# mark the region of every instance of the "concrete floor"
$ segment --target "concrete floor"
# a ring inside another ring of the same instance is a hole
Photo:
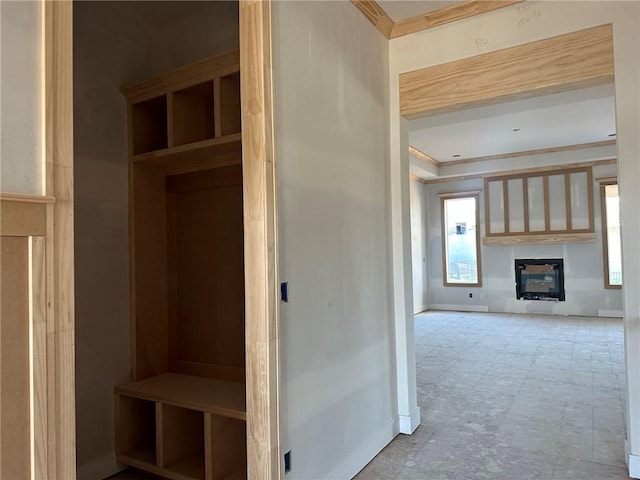
[[[415,332],[418,396],[418,403],[421,409],[421,424],[412,436],[400,435],[360,472],[356,480],[515,479],[557,480],[590,479],[628,479],[624,457],[624,368],[622,320],[616,319],[473,313],[428,312],[415,316]]]

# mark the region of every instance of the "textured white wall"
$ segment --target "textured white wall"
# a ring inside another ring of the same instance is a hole
[[[412,255],[413,295],[413,309],[414,313],[422,312],[428,308],[428,292],[429,286],[427,265],[434,260],[429,256],[427,248],[427,233],[426,228],[428,207],[427,198],[427,186],[413,179],[410,182],[411,237]]]
[[[630,472],[640,479],[640,296],[636,294],[640,286],[640,250],[636,247],[640,242],[640,211],[637,207],[640,203],[640,136],[640,102],[638,86],[640,82],[640,3],[621,1],[593,2],[574,1],[560,2],[529,1],[390,41],[390,90],[392,111],[398,111],[398,74],[520,44],[609,23],[613,24],[614,42],[618,169],[620,179],[622,235],[625,283],[623,292],[627,377],[627,412]],[[403,151],[392,148],[401,141],[402,123],[396,114],[391,116],[391,161],[401,165],[407,161]],[[401,217],[408,204],[401,201],[404,192],[399,187],[393,198],[392,222]],[[394,261],[394,269],[401,270],[405,265]],[[410,235],[407,228],[404,234]]]
[[[0,4],[0,139],[0,192],[40,195],[44,194],[43,178],[42,105],[42,54],[41,50],[42,30],[42,2],[34,0],[15,1],[3,0]]]
[[[286,477],[292,479],[352,478],[397,432],[393,323],[390,316],[387,203],[388,129],[387,41],[350,2],[285,2],[274,3],[274,66],[278,194],[280,279],[289,283],[289,303],[281,305],[281,427],[283,451],[292,450],[292,470]]]

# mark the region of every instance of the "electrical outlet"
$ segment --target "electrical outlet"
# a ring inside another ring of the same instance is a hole
[[[473,298],[473,293],[469,293],[469,298]]]
[[[281,285],[281,301],[285,303],[288,303],[288,283],[286,282],[282,282]]]

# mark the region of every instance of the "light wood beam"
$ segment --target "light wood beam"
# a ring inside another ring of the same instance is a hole
[[[428,29],[466,18],[521,2],[523,0],[495,0],[489,1],[469,0],[454,5],[402,20],[395,23],[391,31],[390,38],[395,38]]]
[[[372,0],[351,0],[352,2],[365,16],[387,39],[391,38],[392,30],[395,26],[393,21],[376,1]]]
[[[400,74],[400,113],[408,119],[413,119],[436,114],[561,92],[613,82],[613,37],[611,24],[588,29],[425,68]]]

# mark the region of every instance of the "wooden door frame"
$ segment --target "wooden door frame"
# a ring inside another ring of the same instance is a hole
[[[279,444],[279,391],[276,208],[272,85],[271,0],[240,0],[240,49],[242,77],[244,210],[246,336],[247,412],[247,434],[248,478],[258,480],[279,479],[281,475]],[[35,443],[33,451],[46,457],[48,478],[75,479],[75,362],[73,210],[73,117],[72,0],[55,1],[43,0],[43,43],[45,64],[44,83],[44,110],[46,195],[52,198],[47,219],[46,273],[48,302],[47,317],[47,382],[37,387],[39,392],[46,391],[46,440]]]

